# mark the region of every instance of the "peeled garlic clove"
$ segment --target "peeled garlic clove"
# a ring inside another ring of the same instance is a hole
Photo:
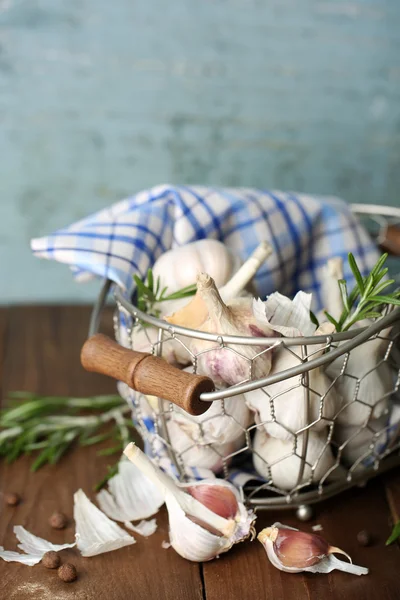
[[[308,431],[308,440],[303,473],[300,481],[298,481],[301,465],[301,459],[305,437],[304,433],[298,435],[296,452],[294,445],[294,439],[285,441],[269,436],[262,428],[258,428],[253,441],[253,462],[255,470],[268,482],[272,477],[271,485],[278,489],[290,491],[299,485],[303,485],[319,481],[334,466],[335,461],[328,443],[326,434],[318,434],[312,431]]]
[[[123,453],[146,475],[158,486],[164,495],[169,517],[170,533],[171,544],[180,555],[192,561],[207,561],[230,549],[232,545],[244,540],[252,534],[255,515],[247,510],[239,500],[239,495],[236,489],[227,482],[208,481],[179,485],[153,464],[148,457],[133,444],[129,444]]]
[[[257,537],[264,547],[272,564],[282,571],[296,573],[306,571],[315,573],[319,572],[326,573],[336,569],[358,575],[368,574],[368,569],[361,567],[352,564],[349,555],[339,548],[331,546],[319,535],[306,533],[279,523],[275,524],[261,531]],[[342,561],[331,555],[335,553],[344,555],[349,559],[350,563]]]

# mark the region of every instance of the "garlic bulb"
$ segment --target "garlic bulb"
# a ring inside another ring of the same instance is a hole
[[[291,573],[298,573],[306,571],[314,573],[328,573],[336,569],[357,575],[363,575],[368,573],[368,569],[352,564],[350,556],[339,548],[331,546],[319,535],[307,533],[275,522],[271,527],[262,530],[257,537],[264,547],[271,563],[280,570]],[[346,556],[350,562],[342,561],[333,556],[334,553]]]
[[[244,540],[254,533],[253,524],[255,516],[251,511],[247,511],[241,502],[237,491],[229,482],[216,480],[204,481],[182,485],[177,484],[153,464],[147,456],[134,444],[129,444],[123,453],[146,475],[158,486],[164,495],[169,517],[170,541],[175,551],[186,559],[198,562],[211,560],[220,554],[230,549],[234,544]]]
[[[203,439],[202,442],[190,436],[191,431],[174,419],[170,419],[167,423],[167,429],[173,450],[181,459],[185,466],[209,469],[215,473],[219,472],[223,469],[224,465],[231,461],[227,457],[237,451],[240,447],[245,445],[244,440],[244,432],[242,431],[237,438],[226,443],[218,444],[214,444],[206,443]]]
[[[307,449],[302,477],[298,483],[299,474],[302,462],[301,458],[303,450],[304,434],[298,434],[297,439],[297,448],[294,447],[294,440],[283,441],[270,436],[262,429],[257,428],[253,443],[253,463],[256,470],[262,477],[268,481],[272,479],[271,485],[282,490],[291,490],[298,486],[318,481],[334,466],[335,460],[333,456],[325,434],[318,434],[309,430]]]
[[[329,377],[334,380],[335,386],[343,400],[343,406],[336,418],[337,423],[349,426],[363,425],[369,418],[378,419],[387,412],[391,393],[395,388],[393,373],[388,363],[384,359],[384,354],[388,346],[388,340],[380,338],[373,338],[354,348],[348,355],[337,358],[327,367],[326,372]],[[389,334],[390,329],[380,334],[384,336]],[[340,373],[345,365],[344,375]]]
[[[200,416],[193,416],[178,408],[172,412],[171,418],[179,424],[181,429],[193,440],[197,443],[223,444],[231,442],[242,436],[245,430],[253,421],[253,417],[252,413],[247,406],[243,394],[223,400],[214,401],[208,410]]]
[[[161,289],[166,286],[170,294],[195,283],[197,274],[204,271],[211,274],[216,283],[217,287],[223,287],[239,268],[241,264],[240,258],[221,242],[213,239],[202,239],[170,250],[162,254],[157,260],[152,268],[154,278],[160,277]]]
[[[213,280],[208,274],[203,273],[198,276],[197,283],[197,293],[190,304],[168,319],[169,322],[195,328],[201,331],[224,335],[251,336],[259,337],[275,335],[267,325],[258,322],[253,313],[251,299],[245,298],[235,300],[226,305],[221,298]],[[268,375],[271,365],[271,352],[267,352],[255,358],[257,354],[263,351],[265,347],[228,344],[222,348],[218,343],[192,338],[187,341],[192,353],[196,356],[197,373],[206,375],[212,378],[216,386],[221,387],[228,385],[234,385],[250,377],[251,372],[253,379]]]
[[[332,419],[340,407],[341,400],[331,381],[320,367],[308,371],[309,402],[307,407],[306,389],[303,385],[303,375],[294,376],[276,383],[252,391],[245,394],[247,404],[258,416],[258,421],[262,423],[267,433],[283,440],[289,440],[293,438],[293,434],[312,423],[314,431],[320,431],[326,428],[327,423],[326,419]],[[294,346],[289,349],[282,347],[274,351],[272,368],[270,374],[277,374],[292,367],[298,366],[301,362],[301,347]],[[325,345],[307,347],[312,355],[310,360],[314,359],[324,352]],[[316,335],[329,333],[320,329],[315,332]]]
[[[387,414],[377,419],[371,419],[368,423],[366,427],[360,426],[353,426],[335,425],[333,439],[340,451],[340,457],[344,464],[350,467],[354,465],[354,471],[371,466],[375,460],[375,457],[381,455],[398,435],[400,415],[400,407],[394,406],[393,413],[389,421]]]

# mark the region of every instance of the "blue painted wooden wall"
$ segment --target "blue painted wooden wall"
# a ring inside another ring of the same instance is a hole
[[[262,186],[341,195],[349,201],[400,203],[400,0],[127,0],[0,0],[0,189],[1,301],[82,300],[93,298],[98,287],[74,284],[67,267],[30,257],[29,239],[52,231],[140,189],[164,182]]]

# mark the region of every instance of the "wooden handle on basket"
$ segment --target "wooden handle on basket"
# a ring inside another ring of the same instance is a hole
[[[400,226],[395,224],[387,226],[385,238],[380,242],[380,248],[385,251],[392,255],[396,256],[400,256]]]
[[[96,334],[88,339],[83,346],[81,353],[81,363],[86,370],[103,374],[124,382],[131,388],[144,394],[153,395],[172,402],[192,415],[200,415],[208,409],[211,403],[200,401],[200,394],[213,391],[214,387],[213,381],[208,377],[191,374],[174,367],[161,358],[150,354],[134,351],[121,346],[110,338],[102,334]]]

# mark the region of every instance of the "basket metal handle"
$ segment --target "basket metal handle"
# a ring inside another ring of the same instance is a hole
[[[205,412],[212,403],[200,400],[200,394],[214,391],[214,383],[210,378],[185,372],[174,367],[161,358],[150,354],[134,351],[123,347],[106,335],[97,334],[88,338],[82,347],[81,356],[81,363],[86,370],[103,374],[124,382],[133,389],[144,394],[153,395],[172,402],[192,415],[199,415]]]

